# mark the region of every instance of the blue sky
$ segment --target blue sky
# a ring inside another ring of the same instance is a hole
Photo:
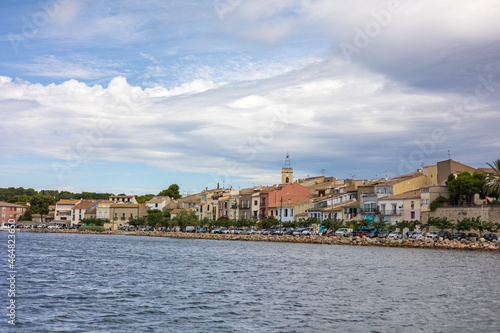
[[[0,140],[0,187],[16,186],[77,191],[104,191],[140,194],[157,192],[176,182],[183,191],[198,191],[219,183],[237,188],[278,182],[287,150],[290,154],[296,177],[319,175],[368,179],[410,172],[448,157],[479,168],[499,157],[500,89],[500,4],[496,1],[364,1],[300,0],[135,1],[49,0],[41,1],[5,1],[0,4]]]

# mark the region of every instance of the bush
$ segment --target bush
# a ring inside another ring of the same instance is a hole
[[[87,231],[104,232],[106,229],[104,227],[100,226],[82,226],[77,230],[82,231]]]
[[[437,208],[441,207],[444,203],[449,202],[449,199],[448,199],[444,197],[440,196],[435,199],[435,200],[431,202],[429,207],[431,211],[435,212]]]

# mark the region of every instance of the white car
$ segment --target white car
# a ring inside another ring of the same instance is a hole
[[[438,232],[432,231],[433,232],[429,232],[427,236],[427,238],[434,239],[438,239]]]
[[[349,236],[352,232],[353,230],[350,228],[340,228],[335,232],[335,236],[343,237],[345,236]]]
[[[402,234],[401,233],[397,231],[395,231],[391,232],[388,236],[388,238],[397,239],[398,239],[402,238]]]

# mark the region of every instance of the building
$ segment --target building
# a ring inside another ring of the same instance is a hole
[[[96,214],[96,218],[101,219],[106,219],[110,220],[110,208],[113,203],[113,201],[109,200],[99,200],[97,201]]]
[[[285,167],[282,168],[282,179],[281,184],[285,184],[292,183],[293,181],[293,169],[290,164],[290,160],[289,155],[287,152],[285,163]]]
[[[72,211],[73,207],[79,203],[80,203],[80,200],[70,199],[60,199],[56,204],[54,218],[54,223],[55,223],[62,226],[69,226],[71,223],[72,215]]]
[[[276,207],[281,201],[286,202],[289,200],[302,199],[306,198],[309,199],[309,189],[297,183],[290,183],[286,184],[281,184],[277,186],[269,187],[265,189],[260,192],[260,218],[272,218],[276,217],[276,209],[270,209],[270,207]]]
[[[118,226],[128,225],[128,222],[132,219],[144,218],[147,214],[147,206],[144,204],[117,203],[113,203],[110,207],[110,222],[112,230],[116,230]]]
[[[171,201],[170,197],[166,196],[154,196],[152,199],[146,202],[146,206],[151,210],[160,210],[163,212]]]
[[[27,207],[20,205],[13,204],[6,202],[0,201],[0,216],[1,226],[3,226],[7,225],[9,220],[13,220],[17,224],[19,217],[25,213],[27,208]]]
[[[86,213],[87,215],[98,206],[98,202],[94,200],[81,200],[80,202],[72,207],[72,212],[71,225],[74,225],[80,223],[82,219],[86,218]]]

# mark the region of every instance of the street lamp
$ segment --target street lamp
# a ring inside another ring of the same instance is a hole
[[[280,205],[280,235],[281,233],[282,222],[283,210],[283,196],[281,196]]]

